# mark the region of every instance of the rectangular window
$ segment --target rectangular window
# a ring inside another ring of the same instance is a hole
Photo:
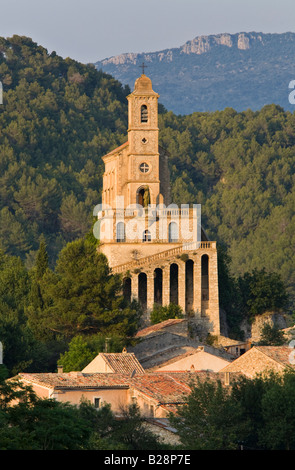
[[[94,406],[97,410],[100,406],[101,399],[96,397],[94,399]]]

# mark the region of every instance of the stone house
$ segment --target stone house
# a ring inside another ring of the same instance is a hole
[[[134,373],[139,374],[145,373],[145,371],[133,353],[127,353],[127,351],[123,351],[123,353],[100,353],[81,371],[84,373],[117,373],[121,374],[130,375]]]
[[[287,346],[254,346],[228,365],[221,369],[220,372],[227,373],[240,373],[252,379],[256,375],[271,371],[278,372],[278,373],[282,372],[288,368],[294,369],[294,349]]]
[[[190,348],[184,353],[164,361],[148,370],[159,371],[157,372],[170,371],[192,371],[194,370],[199,371],[204,370],[214,372],[218,372],[231,363],[231,358],[228,354],[223,354],[217,350],[214,350],[208,346],[200,346],[197,348]]]

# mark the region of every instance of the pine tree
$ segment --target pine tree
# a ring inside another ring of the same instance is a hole
[[[44,235],[41,235],[40,240],[39,248],[36,259],[36,263],[35,267],[36,273],[36,279],[39,280],[41,279],[48,268],[48,256],[46,244]]]

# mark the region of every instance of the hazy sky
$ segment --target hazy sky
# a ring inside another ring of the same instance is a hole
[[[295,30],[293,11],[293,0],[123,0],[0,0],[0,37],[10,37],[14,34],[29,36],[36,42],[51,51],[55,50],[62,57],[70,57],[84,63],[95,61],[126,52],[151,52],[173,47],[178,47],[197,36],[201,35],[257,31],[277,33]]]

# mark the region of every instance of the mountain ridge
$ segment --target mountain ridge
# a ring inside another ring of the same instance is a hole
[[[257,110],[268,104],[275,103],[287,110],[294,111],[288,100],[289,93],[288,84],[295,76],[294,56],[295,52],[295,33],[291,32],[282,33],[238,32],[233,34],[225,33],[198,36],[179,47],[152,52],[136,53],[128,52],[104,59],[95,63],[96,68],[112,75],[122,83],[132,88],[135,80],[139,74],[139,68],[143,61],[149,69],[147,73],[152,80],[155,88],[160,93],[161,101],[165,107],[177,114],[190,114],[196,111],[214,111],[232,107],[237,111],[242,111],[248,109]]]

